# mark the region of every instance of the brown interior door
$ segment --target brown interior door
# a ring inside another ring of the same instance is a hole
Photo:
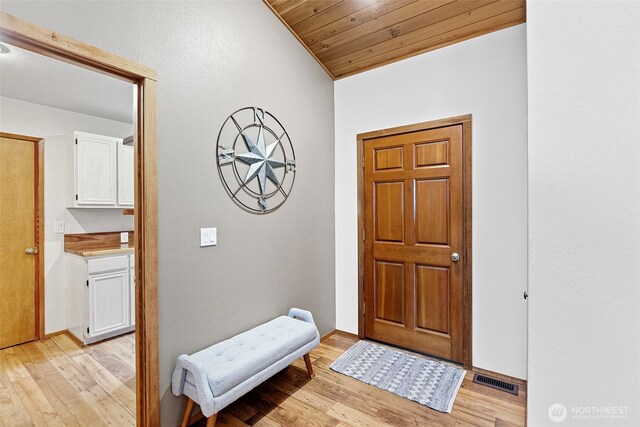
[[[37,144],[31,141],[0,137],[0,313],[0,349],[36,339],[36,285],[37,269],[35,251],[36,243],[36,184]]]
[[[462,125],[447,127],[364,140],[364,205],[365,256],[364,261],[365,337],[463,363],[463,238]]]

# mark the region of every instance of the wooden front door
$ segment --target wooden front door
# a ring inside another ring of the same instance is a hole
[[[364,275],[365,337],[463,363],[463,266],[462,257],[464,252],[463,207],[463,124],[451,126],[372,138],[363,140],[364,162],[363,186],[364,210]]]
[[[13,138],[0,137],[0,319],[0,349],[33,340],[37,338],[36,320],[37,292],[37,237],[37,180],[38,148],[37,143]]]

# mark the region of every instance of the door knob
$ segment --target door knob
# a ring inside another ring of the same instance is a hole
[[[454,262],[458,262],[460,258],[459,254],[455,252],[454,251],[451,255],[451,260]]]
[[[40,251],[39,250],[37,247],[28,247],[30,248],[26,248],[24,252],[31,255],[36,254]]]

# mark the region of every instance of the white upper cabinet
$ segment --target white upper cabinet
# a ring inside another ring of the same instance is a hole
[[[106,206],[115,207],[117,203],[117,151],[119,139],[105,136],[79,132],[75,132],[74,145],[74,158],[75,180],[74,185],[75,195],[74,206]]]
[[[134,203],[134,147],[125,145],[120,140],[118,143],[118,205],[124,207],[133,207]]]
[[[76,131],[69,138],[67,162],[68,184],[68,207],[79,208],[105,208],[132,207],[134,190],[133,178],[134,174],[133,153],[133,147],[122,145],[122,139],[113,137]]]

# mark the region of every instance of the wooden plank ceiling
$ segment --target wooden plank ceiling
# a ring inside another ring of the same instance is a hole
[[[262,0],[291,31],[335,80],[465,40],[525,22],[525,0]]]

